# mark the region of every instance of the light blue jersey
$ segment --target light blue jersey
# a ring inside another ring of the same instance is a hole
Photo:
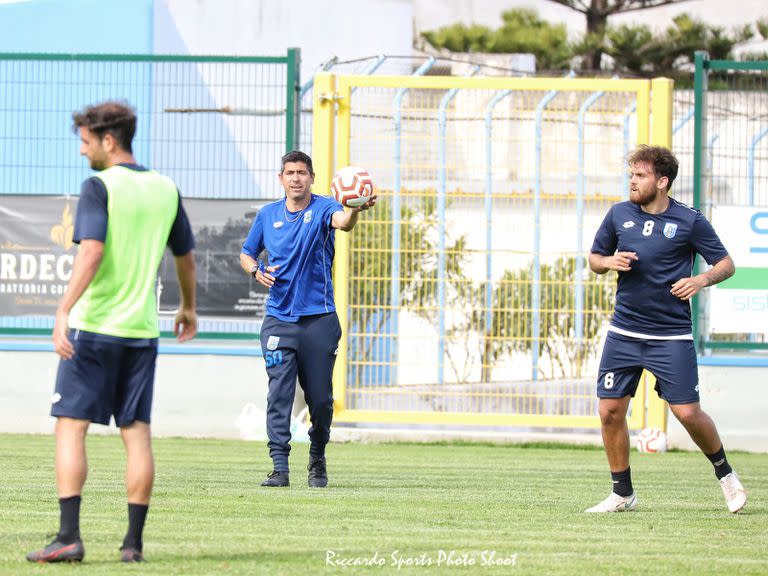
[[[309,205],[301,211],[293,213],[287,210],[285,199],[268,204],[258,212],[241,251],[256,260],[263,249],[268,252],[268,266],[279,265],[279,269],[274,272],[275,282],[270,290],[266,305],[266,314],[288,322],[296,322],[302,317],[335,311],[331,271],[334,255],[334,230],[331,225],[331,215],[344,209],[334,198],[312,194]]]

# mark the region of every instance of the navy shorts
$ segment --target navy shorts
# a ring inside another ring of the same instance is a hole
[[[69,336],[76,352],[71,360],[60,360],[50,415],[87,420],[100,424],[108,425],[113,415],[118,427],[129,425],[135,421],[150,422],[157,348],[157,339],[138,339],[118,338],[82,331],[72,330]]]
[[[605,343],[600,364],[597,386],[597,397],[602,398],[621,398],[629,395],[634,397],[643,369],[652,373],[656,379],[656,391],[660,397],[670,404],[686,404],[699,402],[697,359],[693,340],[650,340],[628,337],[609,331]]]

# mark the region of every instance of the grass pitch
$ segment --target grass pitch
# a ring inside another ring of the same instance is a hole
[[[605,497],[611,487],[603,451],[589,448],[470,444],[336,444],[328,447],[330,488],[321,490],[306,487],[307,445],[294,446],[290,489],[266,489],[258,485],[271,467],[263,443],[178,439],[155,440],[157,474],[154,496],[145,531],[145,564],[121,565],[117,559],[127,517],[122,480],[124,460],[121,442],[116,436],[89,436],[89,478],[83,494],[81,529],[86,548],[86,561],[80,566],[31,565],[23,558],[27,551],[45,545],[59,525],[54,482],[54,442],[51,436],[0,435],[0,574],[273,574],[506,574],[535,575],[768,574],[768,506],[768,455],[729,453],[729,457],[749,491],[747,510],[737,515],[729,514],[709,463],[702,454],[682,452],[632,456],[633,477],[641,506],[639,512],[589,516],[582,511]]]

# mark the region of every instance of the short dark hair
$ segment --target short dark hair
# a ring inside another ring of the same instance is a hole
[[[671,189],[672,184],[678,173],[679,164],[677,159],[671,151],[667,148],[659,146],[641,145],[628,157],[628,163],[631,167],[634,163],[643,162],[651,164],[655,177],[658,179],[664,176],[668,177],[668,183],[667,190]]]
[[[120,147],[127,152],[132,153],[132,142],[136,129],[136,114],[134,108],[126,103],[115,101],[106,101],[101,103],[87,106],[81,111],[72,113],[73,124],[72,131],[76,133],[80,127],[85,127],[102,139],[107,132],[114,137]]]
[[[302,151],[296,150],[292,150],[281,157],[281,175],[287,162],[303,162],[308,168],[310,175],[314,176],[313,166],[311,157]]]

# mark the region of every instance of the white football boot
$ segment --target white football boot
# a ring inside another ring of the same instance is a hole
[[[725,498],[729,511],[733,513],[737,513],[745,506],[747,498],[745,489],[739,479],[735,471],[732,472],[720,479],[719,482]]]
[[[635,510],[638,506],[638,501],[635,493],[633,492],[630,496],[624,497],[612,492],[607,498],[595,506],[584,511],[587,513],[608,513],[630,511]]]

